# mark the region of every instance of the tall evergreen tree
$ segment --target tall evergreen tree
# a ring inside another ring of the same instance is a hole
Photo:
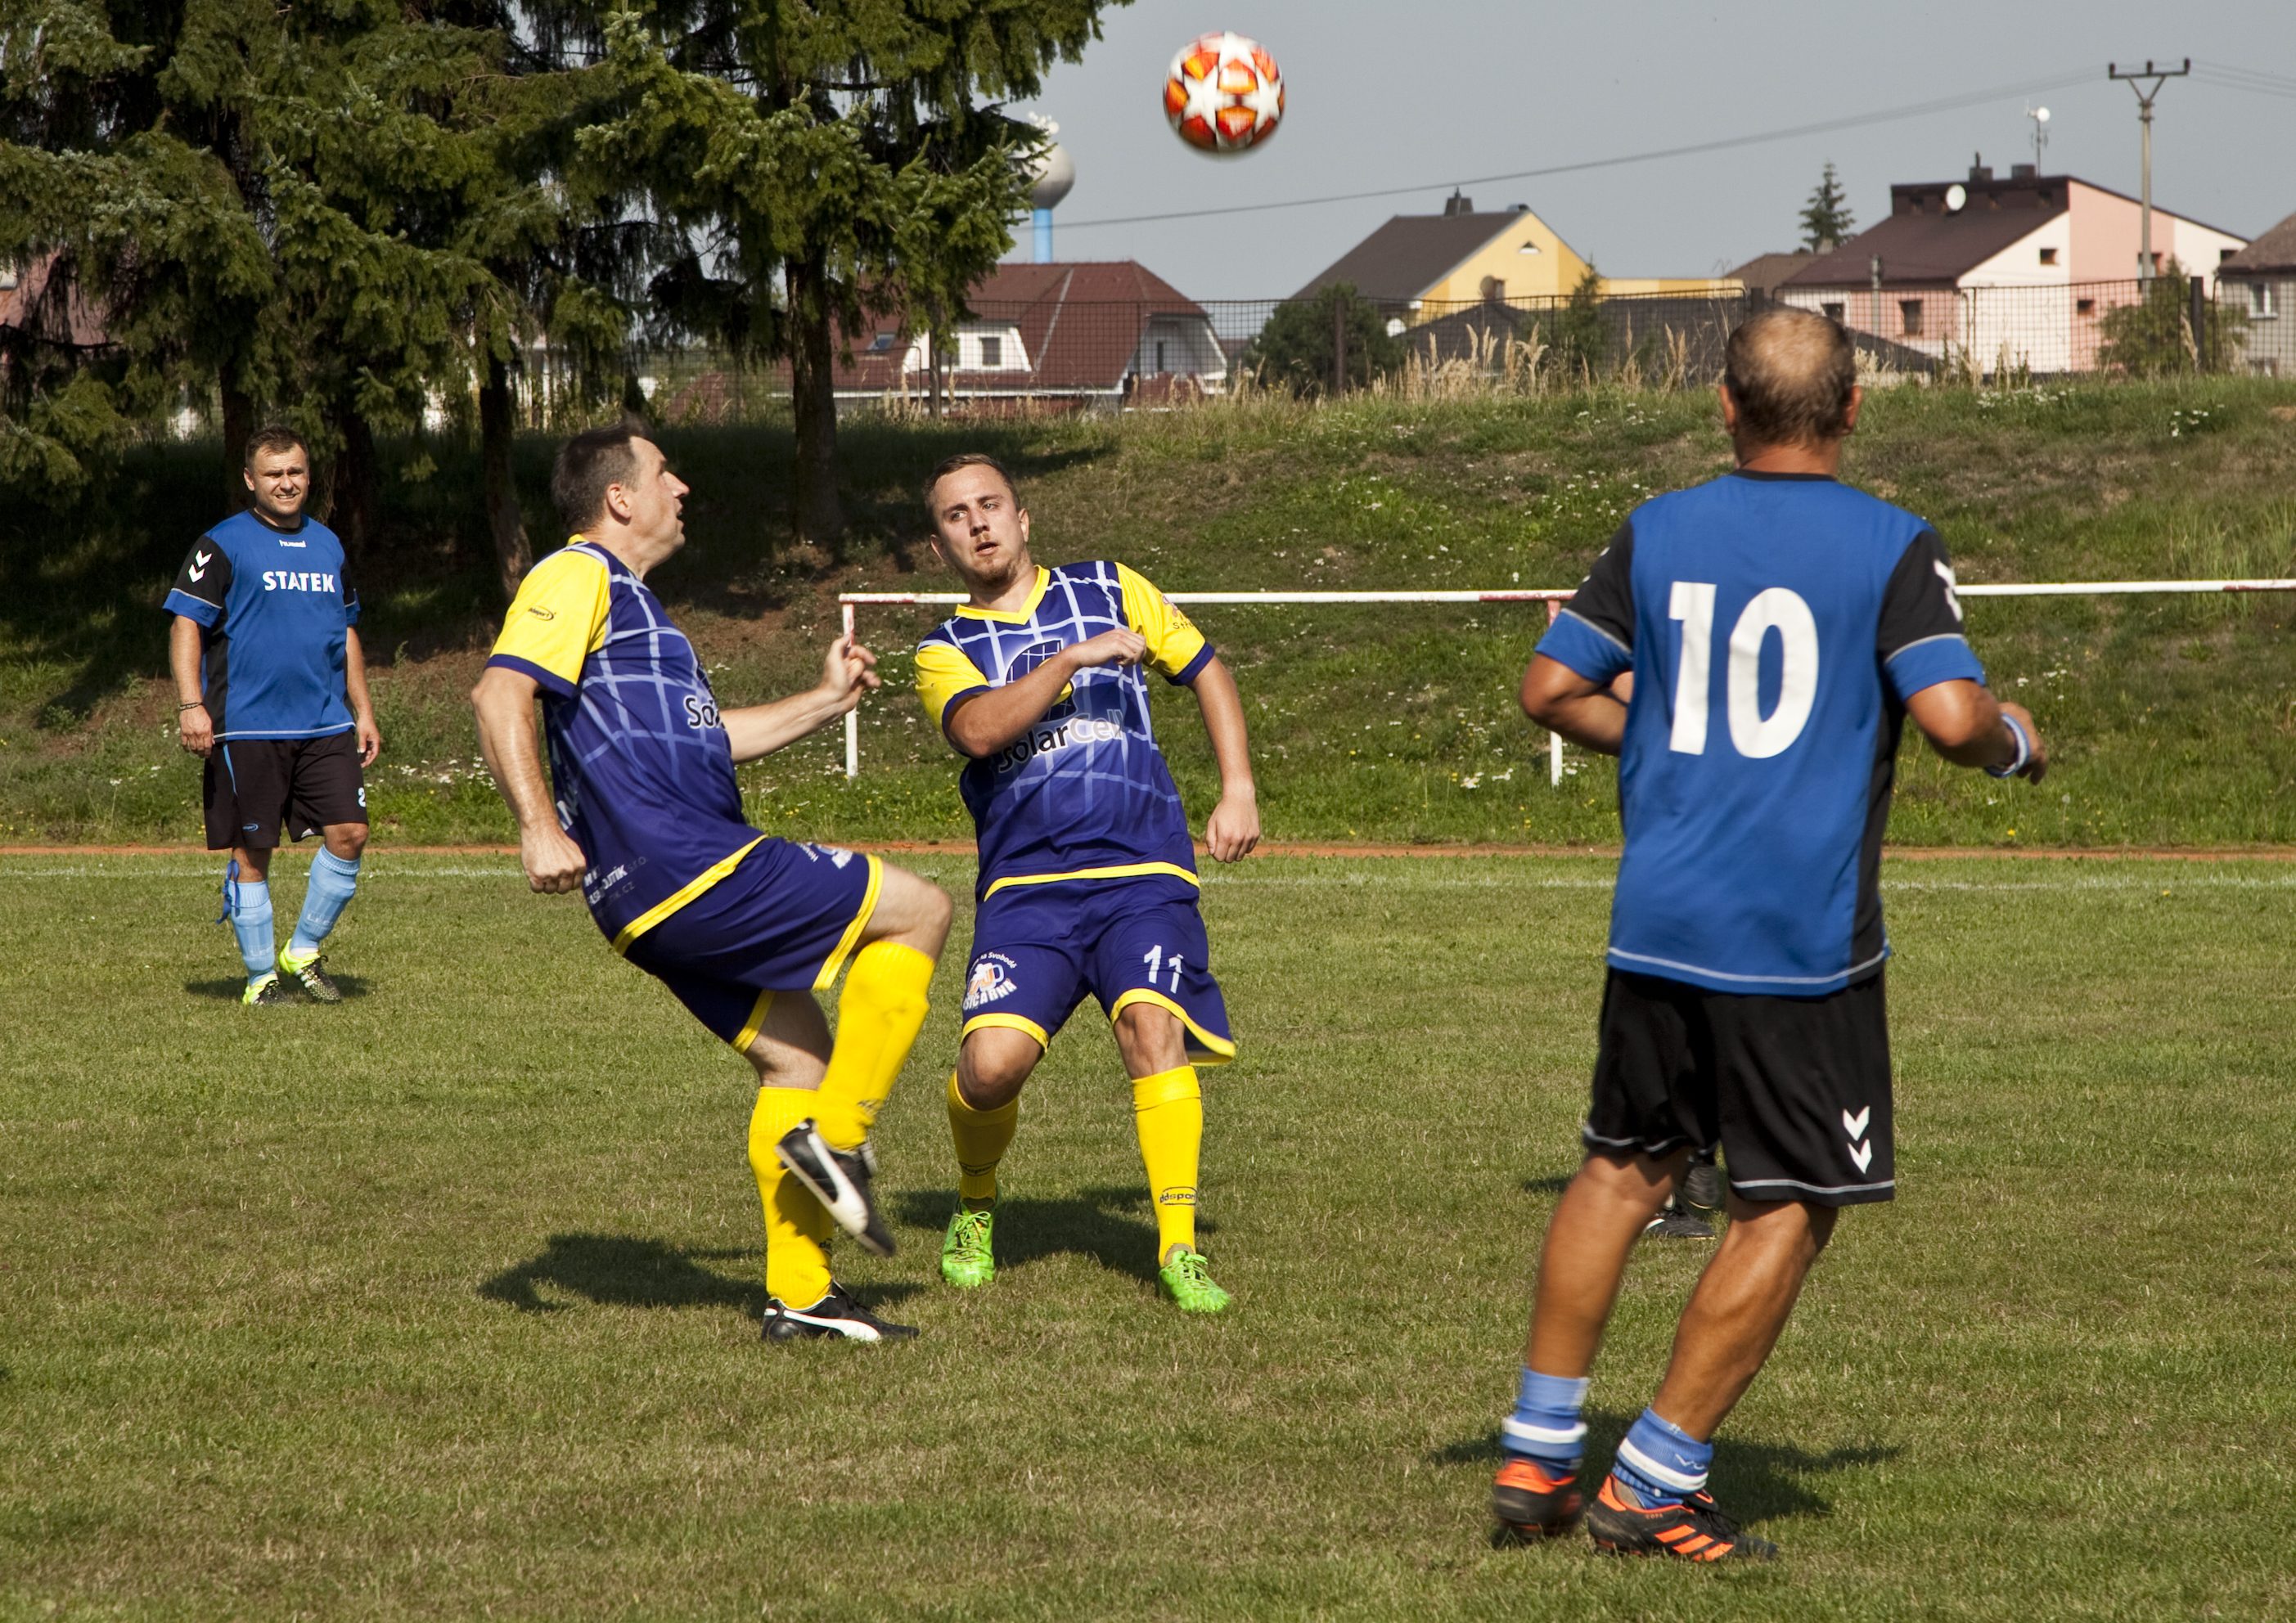
[[[1846,202],[1846,194],[1838,179],[1835,165],[1830,160],[1824,164],[1822,176],[1800,217],[1802,229],[1802,247],[1813,252],[1829,252],[1849,239],[1855,229],[1855,219]]]
[[[673,234],[676,249],[659,264],[651,291],[660,317],[753,357],[790,362],[797,439],[795,528],[800,537],[833,544],[844,527],[835,474],[834,360],[843,335],[862,329],[869,316],[897,310],[945,333],[963,307],[964,293],[1011,245],[1010,225],[1024,212],[1029,182],[1021,161],[1043,139],[1034,127],[1004,116],[999,102],[1034,95],[1054,61],[1076,58],[1098,32],[1100,12],[1126,0],[821,0],[803,7],[763,0],[661,0],[642,14],[614,12],[615,0],[537,0],[534,13],[569,37],[584,32],[605,49],[620,115],[580,136],[585,170],[601,184],[639,184],[649,217]]]

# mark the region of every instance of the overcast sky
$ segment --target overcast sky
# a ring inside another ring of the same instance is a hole
[[[2169,81],[2156,104],[2154,202],[2247,237],[2296,211],[2296,0],[1931,0],[1918,7],[1851,0],[1622,1],[1551,7],[1505,0],[1140,0],[1106,13],[1106,37],[1078,64],[1056,67],[1032,109],[1057,119],[1079,180],[1055,216],[1059,258],[1135,258],[1201,299],[1287,297],[1390,215],[1439,212],[1452,181],[1721,140],[2013,86],[1975,106],[1611,168],[1470,186],[1479,210],[1528,202],[1577,250],[1612,275],[1709,275],[1796,242],[1798,214],[1826,160],[1836,162],[1861,226],[1886,215],[1890,183],[1959,177],[1978,150],[1999,170],[2032,157],[2029,102],[2051,109],[2045,167],[2135,194],[2139,184],[2139,122],[2131,88],[2104,80],[2107,60],[2194,58],[2194,78]],[[1226,160],[1200,156],[1168,130],[1159,97],[1171,55],[1198,32],[1225,28],[1258,38],[1275,56],[1287,81],[1285,123],[1267,147]],[[1395,197],[1264,211],[1285,200],[1392,186],[1416,188]],[[1093,227],[1093,219],[1241,205],[1254,212]],[[2276,77],[2276,94],[2207,80],[2210,75]]]

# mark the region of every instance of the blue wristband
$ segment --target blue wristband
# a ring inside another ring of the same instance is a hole
[[[2009,731],[2016,748],[2016,754],[2013,761],[2003,766],[1985,768],[1989,775],[1996,778],[2008,778],[2021,771],[2030,760],[2031,753],[2030,736],[2014,718],[2005,712],[2000,718]]]

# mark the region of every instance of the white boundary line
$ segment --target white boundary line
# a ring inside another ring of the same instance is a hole
[[[1174,591],[1164,594],[1176,605],[1302,605],[1538,602],[1546,604],[1550,623],[1576,588],[1480,590],[1241,592]],[[2017,597],[2296,592],[2296,579],[2239,579],[1975,584],[1957,585],[1955,589],[1959,597]],[[858,605],[960,605],[968,600],[963,593],[840,593],[842,630],[849,636],[856,629]],[[849,780],[858,776],[858,710],[845,717],[845,773]],[[1550,784],[1559,785],[1562,776],[1562,739],[1550,734]]]

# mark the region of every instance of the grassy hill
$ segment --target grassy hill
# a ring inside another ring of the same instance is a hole
[[[839,557],[785,544],[787,434],[775,428],[666,431],[663,440],[694,489],[686,550],[653,577],[733,704],[809,681],[842,589],[940,590],[914,490],[922,471],[954,448],[989,448],[1019,471],[1043,561],[1114,554],[1174,590],[1570,586],[1636,502],[1728,465],[1710,397],[1614,391],[1534,398],[1358,397],[1328,407],[1265,399],[1160,414],[955,426],[856,422],[843,442],[855,531]],[[1908,746],[1893,837],[1919,843],[2213,845],[2296,840],[2296,602],[2276,599],[1972,601],[1970,629],[1998,688],[2030,703],[2050,734],[2058,768],[2038,792],[1950,771]],[[2259,380],[1983,391],[1901,388],[1871,398],[1846,476],[1939,524],[1965,581],[2296,574],[2296,389]],[[1610,765],[1578,755],[1561,790],[1546,784],[1543,736],[1521,719],[1512,692],[1545,617],[1536,606],[1470,609],[1209,609],[1196,617],[1237,669],[1253,724],[1267,833],[1278,840],[1607,841],[1618,832]],[[174,747],[160,602],[184,546],[218,512],[212,445],[139,451],[84,506],[54,512],[12,496],[28,528],[9,547],[10,591],[0,601],[0,841],[198,841],[197,767]],[[407,453],[386,494],[395,539],[364,570],[367,645],[386,749],[369,794],[380,842],[500,840],[511,826],[478,763],[464,697],[494,627],[472,454],[440,446]],[[824,734],[742,773],[760,826],[853,839],[967,836],[950,757],[909,695],[908,647],[935,612],[869,610],[863,637],[882,652],[890,691],[865,713],[862,777],[844,781],[838,738]],[[1184,790],[1201,807],[1214,779],[1187,694],[1159,693],[1159,724]],[[550,445],[521,447],[534,534],[554,530],[539,499]]]

